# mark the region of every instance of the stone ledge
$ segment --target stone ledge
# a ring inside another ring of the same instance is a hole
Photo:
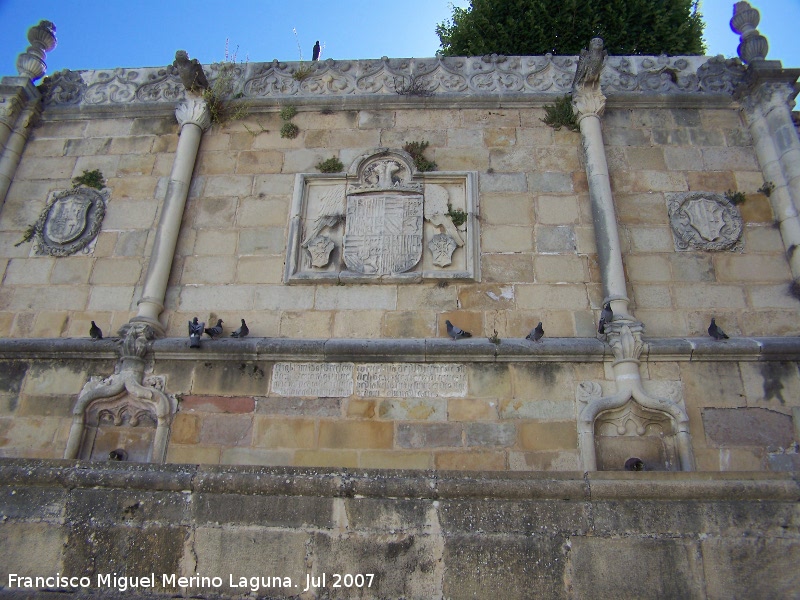
[[[689,500],[747,500],[800,501],[800,484],[792,473],[750,472],[658,472],[638,473],[616,472],[524,472],[511,473],[491,471],[459,472],[374,469],[352,471],[345,469],[195,465],[169,464],[165,465],[62,460],[0,459],[0,486],[53,486],[71,489],[88,488],[155,490],[252,495],[308,496],[425,499],[447,499],[470,498],[508,500],[529,500],[550,499],[586,501],[644,499]]]
[[[529,362],[558,361],[577,362],[614,360],[609,345],[596,338],[545,338],[538,344],[519,338],[503,339],[496,345],[481,337],[455,341],[445,338],[374,339],[326,339],[266,338],[249,337],[245,339],[224,338],[215,340],[204,339],[200,349],[189,349],[187,338],[164,338],[153,342],[152,355],[157,360],[246,360],[326,362],[356,361],[361,362],[434,362],[447,361],[470,362]],[[771,337],[767,338],[736,338],[717,342],[708,338],[647,338],[641,361],[729,361],[800,360],[800,337]],[[120,338],[112,338],[96,341],[86,338],[0,339],[0,359],[92,358],[97,360],[117,358]]]

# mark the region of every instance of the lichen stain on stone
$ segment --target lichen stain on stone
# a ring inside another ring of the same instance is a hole
[[[560,364],[552,362],[543,362],[539,363],[530,363],[524,367],[533,378],[543,381],[545,386],[551,387],[557,384],[557,374],[564,368]]]
[[[762,386],[765,400],[777,399],[783,406],[785,403],[785,399],[783,395],[784,385],[782,379],[788,377],[794,372],[796,368],[794,364],[790,363],[776,362],[766,362],[760,365],[760,372],[763,379]]]
[[[263,379],[265,375],[264,370],[260,368],[256,364],[249,365],[245,363],[241,363],[239,367],[239,371],[241,375],[249,377],[256,379]]]
[[[24,362],[11,361],[0,363],[0,393],[6,393],[15,394],[19,393],[24,378],[29,368],[29,364]]]
[[[414,546],[415,537],[412,535],[396,542],[389,542],[386,547],[386,556],[388,559],[392,559],[408,552]]]

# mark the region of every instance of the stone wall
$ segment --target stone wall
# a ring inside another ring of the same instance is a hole
[[[164,378],[165,390],[179,397],[167,448],[166,462],[281,466],[461,470],[567,471],[586,469],[581,460],[577,419],[584,405],[580,391],[586,382],[596,382],[606,396],[617,391],[605,346],[595,339],[547,340],[535,347],[529,341],[503,341],[498,347],[485,340],[352,341],[220,340],[205,343],[200,351],[190,351],[183,340],[156,340],[148,372]],[[692,451],[698,471],[783,471],[800,469],[797,444],[800,440],[800,375],[797,343],[777,338],[734,340],[723,348],[732,354],[720,357],[720,344],[700,339],[650,343],[640,368],[646,392],[683,406],[688,417]],[[114,370],[115,341],[65,340],[61,341],[9,340],[1,344],[0,457],[63,458],[78,396],[91,376],[105,377]],[[669,444],[674,427],[624,416],[622,433],[598,424],[596,435],[600,470],[621,470],[627,457],[640,456],[649,470],[678,470],[680,466]],[[104,460],[114,448],[126,447],[132,461],[143,461],[154,432],[148,421],[132,427],[127,421],[101,428],[84,456]],[[645,428],[637,433],[627,422]]]
[[[32,591],[20,590],[20,578],[9,584],[9,575],[86,577],[86,584],[45,586],[72,597],[128,597],[133,592],[185,597],[244,597],[253,589],[260,597],[456,599],[500,595],[504,598],[719,598],[742,597],[793,598],[800,583],[796,566],[800,553],[800,534],[797,527],[800,486],[787,474],[732,473],[727,475],[626,473],[513,474],[386,471],[133,465],[54,461],[0,460],[0,597],[28,597]],[[177,585],[177,578],[199,575],[220,580],[193,587]],[[280,577],[266,588],[260,577]],[[363,587],[333,587],[361,581]]]
[[[221,317],[231,329],[245,317],[254,336],[301,338],[423,338],[444,335],[444,321],[449,318],[478,336],[522,337],[541,319],[549,337],[593,336],[602,295],[590,205],[578,134],[544,126],[542,108],[321,109],[298,102],[298,138],[282,139],[277,112],[258,112],[241,121],[215,126],[203,136],[171,272],[163,320],[169,336],[184,336],[186,321],[196,315],[208,322]],[[796,335],[800,303],[788,293],[791,274],[768,199],[756,191],[763,182],[750,139],[735,104],[722,108],[610,108],[604,119],[604,135],[633,310],[654,337],[702,335],[712,314],[734,335]],[[92,319],[106,332],[115,331],[131,317],[139,299],[177,141],[177,126],[171,117],[112,118],[67,112],[50,121],[45,109],[44,122],[33,131],[0,217],[4,274],[0,300],[0,333],[12,337],[76,337],[85,335]],[[401,148],[406,141],[430,141],[427,153],[441,171],[475,171],[479,175],[481,283],[356,285],[284,285],[283,274],[295,173],[316,172],[315,164],[334,155],[347,166],[358,156],[376,147]],[[100,235],[90,255],[29,257],[30,244],[15,245],[42,211],[49,192],[68,188],[84,170],[101,169],[111,192]],[[741,252],[676,251],[667,210],[667,196],[678,192],[742,190],[749,198],[740,209],[745,223]]]
[[[177,140],[175,118],[102,118],[43,122],[33,131],[0,214],[0,235],[4,272],[0,313],[0,332],[5,337],[84,337],[92,319],[106,332],[116,331],[134,315],[153,241],[151,233],[156,223]],[[101,171],[111,192],[101,230],[91,253],[60,257],[31,255],[31,243],[20,243],[27,227],[35,223],[45,206],[50,192],[72,188],[72,178],[96,169]]]

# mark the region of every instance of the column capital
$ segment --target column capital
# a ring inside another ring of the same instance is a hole
[[[181,128],[187,124],[193,124],[198,126],[202,131],[206,131],[210,128],[211,122],[210,112],[207,104],[205,100],[199,97],[193,96],[189,96],[178,104],[175,111],[176,118]]]
[[[769,61],[763,60],[748,65],[747,69],[741,82],[734,91],[734,98],[740,102],[747,118],[752,118],[759,113],[766,114],[778,106],[783,106],[789,109],[794,105],[795,98],[800,90],[797,81],[800,76],[800,69],[794,68],[783,68],[780,61]]]
[[[573,88],[572,100],[572,104],[578,123],[584,118],[590,116],[600,117],[604,112],[606,97],[602,92],[600,88],[599,82],[593,85],[578,85]]]

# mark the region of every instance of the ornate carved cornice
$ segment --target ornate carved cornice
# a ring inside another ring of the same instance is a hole
[[[205,68],[211,87],[223,72],[229,79],[227,98],[260,99],[289,99],[385,96],[408,99],[409,93],[403,94],[412,78],[418,88],[425,90],[426,102],[471,97],[519,99],[563,95],[571,91],[577,63],[577,56],[507,56],[489,55],[482,57],[450,57],[337,61],[331,59],[310,63],[290,62],[248,63],[231,69],[225,65],[213,64]],[[727,60],[721,57],[614,56],[606,59],[600,78],[603,90],[609,97],[630,94],[710,95],[732,93],[742,76],[743,68],[738,59]],[[88,106],[149,106],[174,102],[187,96],[176,67],[171,65],[160,68],[122,69],[72,72],[62,71],[46,79],[42,89],[47,107]],[[300,68],[310,74],[295,78]]]

